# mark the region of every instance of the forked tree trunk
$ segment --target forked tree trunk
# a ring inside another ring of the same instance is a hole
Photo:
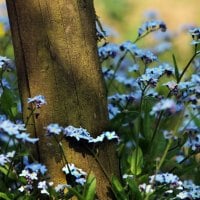
[[[25,120],[30,112],[27,109],[27,98],[40,94],[45,95],[48,104],[42,108],[38,119],[33,119],[34,125],[27,127],[34,136],[39,137],[38,154],[39,160],[47,166],[52,180],[56,184],[66,182],[65,177],[61,170],[62,166],[58,147],[51,140],[46,137],[44,127],[51,123],[58,123],[63,126],[72,125],[88,129],[94,137],[100,134],[105,129],[107,122],[107,110],[105,92],[97,54],[95,23],[95,15],[92,0],[7,0],[7,4],[12,33],[18,76],[20,93],[22,98],[23,110],[23,116]],[[100,200],[110,199],[107,194],[109,185],[108,181],[99,165],[95,160],[80,143],[71,144],[67,142],[63,144],[68,160],[84,170],[88,172],[93,171],[97,179],[97,193]],[[115,152],[109,144],[104,144],[99,150],[99,160],[107,171],[109,175],[118,173],[118,166],[116,161]]]

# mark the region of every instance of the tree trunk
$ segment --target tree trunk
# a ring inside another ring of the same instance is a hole
[[[27,98],[40,94],[44,95],[47,101],[47,105],[41,108],[41,112],[38,119],[32,118],[33,125],[29,125],[28,129],[32,134],[40,139],[37,147],[38,159],[47,166],[50,175],[55,185],[66,182],[65,177],[61,170],[63,166],[61,160],[58,147],[53,143],[51,138],[46,138],[44,127],[51,123],[58,123],[63,126],[71,125],[86,128],[94,137],[100,134],[106,128],[107,122],[107,110],[104,86],[97,53],[95,23],[95,15],[92,0],[7,0],[7,4],[13,39],[20,92],[22,100],[23,110],[23,118],[26,119],[29,114],[27,107]],[[109,183],[98,162],[87,151],[80,143],[68,141],[63,146],[69,162],[75,163],[76,166],[88,172],[93,171],[97,179],[97,193],[100,200],[109,199],[108,194]],[[99,150],[99,160],[109,175],[118,173],[118,166],[112,145],[104,144]]]

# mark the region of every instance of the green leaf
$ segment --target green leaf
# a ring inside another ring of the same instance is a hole
[[[15,106],[16,108],[16,104],[14,94],[12,91],[12,90],[5,88],[3,89],[3,93],[1,97],[1,108],[5,114],[9,116],[12,120],[13,116],[12,109],[13,111]]]
[[[86,200],[84,198],[76,189],[69,187],[68,189],[70,193],[71,191],[71,195],[72,194],[78,198],[78,200]]]
[[[16,180],[17,179],[16,175],[12,170],[11,168],[9,172],[9,168],[7,165],[7,169],[6,167],[5,169],[6,165],[4,165],[5,167],[0,166],[0,172],[2,173],[6,176],[8,176],[8,178]]]
[[[137,147],[137,148],[133,150],[132,154],[130,154],[128,158],[128,162],[130,165],[130,172],[133,174],[137,175],[141,174],[142,170],[143,162],[143,155],[142,151],[140,147]]]
[[[117,200],[128,200],[128,198],[125,191],[123,187],[119,181],[117,177],[113,176],[112,179],[112,186],[114,194]]]
[[[180,76],[178,67],[175,56],[176,55],[172,54],[173,61],[175,69],[175,76],[178,83],[179,81],[179,77],[180,79],[179,75]]]
[[[12,200],[7,196],[7,194],[0,192],[0,199],[8,200]]]
[[[133,178],[127,178],[126,181],[127,182],[131,192],[131,198],[132,196],[131,200],[132,199],[142,200],[141,192],[139,190],[138,186],[134,180]]]
[[[85,185],[84,194],[84,199],[87,200],[93,200],[95,196],[96,190],[96,179],[92,173],[90,173],[87,179],[87,181]]]

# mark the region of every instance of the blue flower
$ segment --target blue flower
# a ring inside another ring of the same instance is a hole
[[[143,24],[138,30],[138,35],[139,37],[147,33],[147,32],[151,32],[155,31],[160,30],[163,32],[165,32],[167,29],[166,25],[163,21],[153,20],[152,21],[148,21]]]
[[[76,128],[72,126],[67,126],[69,127],[64,128],[64,135],[68,137],[72,137],[76,139],[78,142],[81,139],[88,140],[88,141],[92,139],[93,139],[90,135],[88,131],[86,129],[80,128]]]
[[[53,134],[58,135],[62,132],[63,128],[57,124],[55,123],[51,124],[50,124],[46,127],[47,133],[47,135],[55,135]]]
[[[162,100],[154,105],[151,112],[149,113],[152,115],[153,115],[162,111],[169,111],[170,114],[174,114],[179,111],[182,110],[182,106],[175,103],[176,102],[172,99],[162,99]]]
[[[42,105],[47,104],[47,103],[44,96],[43,95],[40,95],[36,96],[32,98],[28,98],[28,104],[31,103],[35,104],[37,108],[40,108]]]
[[[36,172],[40,171],[40,173],[44,175],[45,174],[47,170],[46,166],[39,163],[30,163],[32,164],[27,164],[25,167],[25,169],[28,169],[32,171],[32,172]]]
[[[22,140],[25,144],[25,142],[34,143],[32,144],[36,143],[39,139],[40,138],[32,138],[28,137],[31,135],[27,133],[22,133],[17,135],[16,134],[16,138]]]
[[[193,41],[191,43],[192,45],[196,45],[200,43],[200,28],[198,27],[193,28],[189,29],[189,33],[191,34]]]
[[[119,46],[115,44],[111,43],[107,43],[102,46],[100,48],[99,46],[98,53],[101,60],[105,60],[110,57],[113,58],[115,58],[119,51]]]

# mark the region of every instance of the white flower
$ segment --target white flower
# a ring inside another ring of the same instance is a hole
[[[41,189],[41,194],[45,194],[49,195],[49,192],[47,191],[48,187],[46,181],[42,181],[38,183],[38,188]]]
[[[6,163],[10,161],[6,155],[2,154],[0,154],[0,165],[2,166],[6,164]]]
[[[7,158],[13,158],[16,152],[14,151],[10,152],[7,153]]]
[[[62,191],[66,188],[71,187],[70,185],[66,184],[59,184],[55,187],[55,191],[58,192]]]
[[[152,185],[148,185],[145,183],[144,183],[140,185],[139,186],[140,191],[147,193],[152,193],[154,191],[152,187]]]
[[[37,180],[38,179],[37,174],[36,172],[31,172],[33,173],[29,172],[29,170],[22,170],[22,173],[18,175],[21,176],[22,176],[26,178],[26,179]]]
[[[108,140],[117,139],[118,141],[119,137],[116,135],[115,131],[110,132],[108,131],[104,132],[103,133]]]
[[[89,143],[94,143],[103,142],[103,141],[105,137],[105,135],[104,134],[100,134],[102,135],[95,137],[97,138],[93,138],[89,140]]]
[[[25,187],[23,186],[22,186],[19,188],[17,189],[21,192],[24,192],[25,191]]]
[[[130,178],[134,178],[134,176],[132,175],[127,174],[123,174],[122,178],[125,179]]]

